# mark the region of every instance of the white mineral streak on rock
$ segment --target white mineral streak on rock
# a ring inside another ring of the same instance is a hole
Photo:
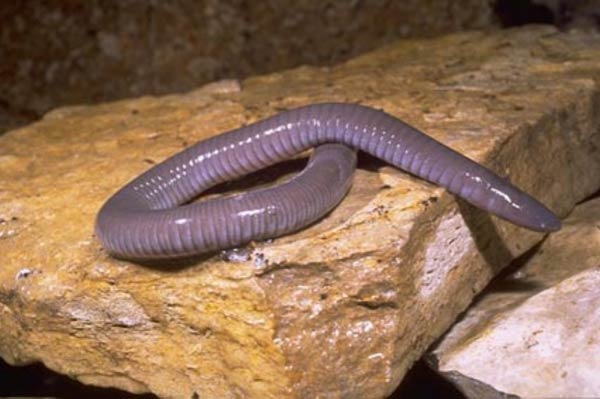
[[[427,247],[423,275],[420,288],[420,293],[425,299],[436,293],[437,289],[446,282],[447,275],[451,270],[459,265],[462,258],[472,250],[474,244],[469,230],[459,213],[454,213],[444,218],[439,224],[436,230],[434,241]]]

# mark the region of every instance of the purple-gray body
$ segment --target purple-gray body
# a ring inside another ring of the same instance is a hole
[[[254,240],[271,238],[297,230],[317,220],[339,203],[350,187],[356,160],[355,149],[362,150],[416,176],[437,184],[474,205],[518,225],[537,231],[552,231],[560,228],[560,220],[542,204],[489,170],[429,137],[411,126],[381,111],[354,104],[325,103],[306,106],[281,113],[265,120],[201,141],[155,166],[126,185],[104,204],[97,217],[96,232],[105,248],[114,256],[130,259],[153,259],[183,257],[242,245]],[[288,158],[305,150],[317,146],[308,165],[304,171],[286,183],[270,188],[251,191],[233,196],[185,204],[209,187],[247,174]]]

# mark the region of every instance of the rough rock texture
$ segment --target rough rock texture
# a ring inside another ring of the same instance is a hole
[[[493,284],[473,307],[468,310],[463,319],[452,328],[432,354],[439,371],[453,382],[470,398],[505,398],[508,393],[517,397],[545,397],[592,398],[600,397],[600,333],[600,240],[600,197],[577,207],[564,223],[564,229],[549,236],[522,268]]]
[[[492,26],[494,21],[489,1],[463,0],[460,4],[450,0],[356,1],[272,0],[250,1],[191,0],[163,1],[132,0],[124,1],[77,0],[54,2],[3,0],[0,4],[0,126],[0,132],[22,122],[23,116],[33,121],[50,109],[63,105],[95,102],[151,94],[162,94],[191,89],[216,79],[251,76],[304,64],[330,65],[376,48],[400,37],[415,36],[432,36],[468,28],[480,28]],[[7,113],[13,120],[2,118]]]
[[[248,248],[247,256],[226,260],[217,255],[184,264],[164,264],[151,267],[110,259],[92,235],[95,213],[108,196],[134,176],[192,142],[256,120],[283,109],[319,101],[354,101],[378,107],[415,125],[454,148],[504,174],[563,216],[598,187],[600,108],[600,41],[597,36],[558,33],[551,28],[531,28],[491,34],[464,33],[433,40],[400,42],[332,68],[305,67],[246,80],[215,83],[185,95],[141,98],[101,105],[64,108],[49,113],[42,121],[0,137],[0,355],[13,365],[42,360],[48,367],[90,384],[114,386],[136,392],[151,391],[170,398],[253,398],[320,397],[379,398],[390,394],[411,365],[504,265],[544,238],[541,234],[527,231],[473,209],[440,189],[363,156],[350,194],[330,216],[302,232]],[[292,162],[253,177],[259,182],[301,169],[302,163]]]

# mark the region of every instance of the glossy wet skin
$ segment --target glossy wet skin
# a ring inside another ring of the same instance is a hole
[[[136,178],[120,190],[104,204],[97,217],[96,232],[105,248],[116,257],[139,260],[183,257],[243,245],[251,241],[275,237],[298,230],[322,217],[340,202],[350,187],[356,160],[355,149],[362,150],[414,175],[444,187],[449,191],[480,208],[523,227],[538,231],[554,231],[560,228],[560,220],[541,203],[482,166],[454,151],[407,124],[381,111],[354,104],[327,103],[311,105],[284,112],[259,122],[202,141],[173,156]],[[305,170],[287,183],[267,189],[251,191],[231,197],[183,205],[208,188],[258,170],[318,145]]]

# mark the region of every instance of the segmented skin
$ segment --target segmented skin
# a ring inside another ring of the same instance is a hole
[[[521,226],[537,231],[553,231],[560,228],[560,221],[548,208],[491,171],[433,139],[415,128],[384,112],[357,104],[323,103],[293,109],[244,127],[201,141],[155,166],[126,185],[108,200],[100,210],[96,223],[96,233],[105,248],[116,257],[138,260],[184,257],[243,245],[251,241],[275,237],[298,230],[322,217],[340,202],[350,187],[356,160],[355,149],[364,151],[418,177],[439,185],[475,206]],[[312,147],[317,147],[304,171],[286,183],[270,188],[251,191],[233,196],[185,204],[210,187],[239,177],[289,158]]]

